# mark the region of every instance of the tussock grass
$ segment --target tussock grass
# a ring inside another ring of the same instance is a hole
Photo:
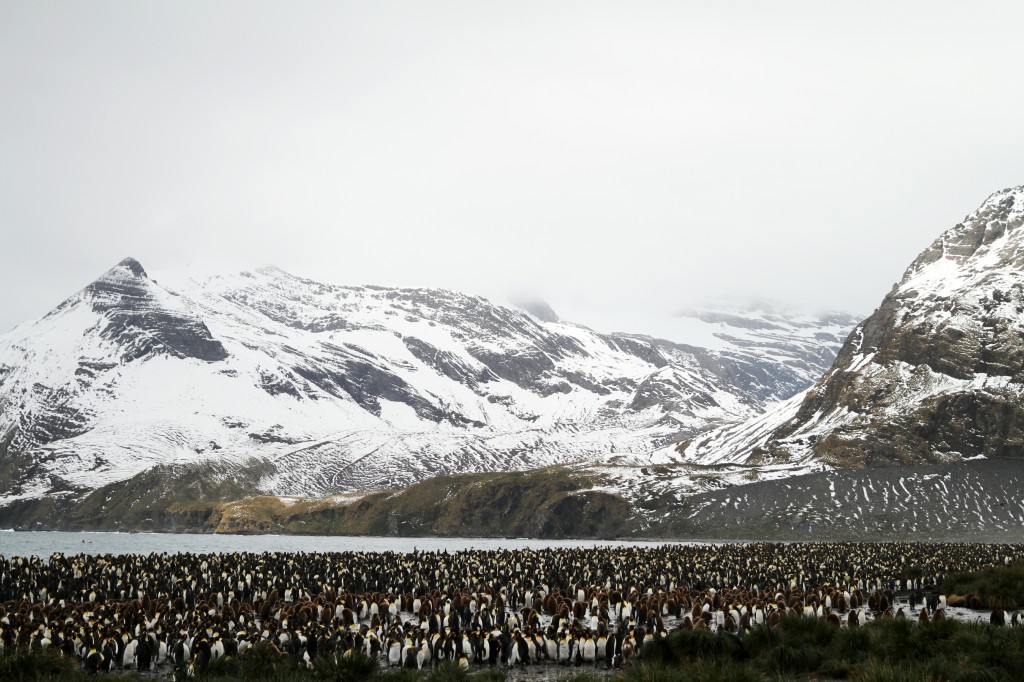
[[[982,668],[980,669],[968,669],[958,674],[956,678],[956,682],[1010,682],[1013,678],[1004,670],[993,668]]]
[[[820,650],[808,645],[793,646],[785,643],[781,644],[770,650],[766,656],[767,668],[776,673],[801,673],[814,671],[820,666],[823,658]]]
[[[1019,637],[1009,630],[980,624],[971,624],[960,632],[960,636],[953,639],[953,643],[961,654],[980,670],[991,668],[1014,672],[1017,678],[1024,673],[1024,651],[1021,647]]]
[[[865,629],[870,633],[871,641],[870,653],[875,657],[888,662],[902,662],[924,658],[916,654],[920,652],[911,647],[911,640],[916,623],[908,619],[882,619],[870,623]]]
[[[864,628],[853,628],[843,629],[836,633],[831,646],[832,652],[840,661],[853,662],[861,659],[870,652],[872,644],[871,632]]]
[[[355,652],[349,655],[335,656],[322,656],[317,659],[315,670],[318,680],[328,680],[332,682],[360,682],[371,679],[380,669],[380,665],[377,659],[359,652]]]
[[[809,644],[821,648],[829,646],[838,631],[836,627],[830,624],[825,619],[803,617],[798,615],[791,615],[780,620],[779,627],[780,635],[784,642],[795,644]]]
[[[645,663],[623,672],[624,680],[646,682],[661,682],[665,680],[852,680],[858,682],[958,682],[965,679],[986,682],[1018,680],[1024,672],[1024,628],[1002,628],[950,620],[921,623],[907,619],[881,619],[858,628],[838,629],[819,620],[797,617],[783,619],[776,628],[756,628],[738,637],[714,634],[704,631],[682,631],[674,633],[649,651],[645,648]]]
[[[878,661],[871,661],[857,671],[851,679],[855,682],[948,682],[949,678],[936,674],[931,671],[910,666]]]
[[[667,637],[655,640],[650,644],[644,646],[642,653],[644,660],[652,663],[667,664],[673,662],[689,662],[715,660],[741,660],[747,657],[743,641],[735,635],[726,634],[718,635],[708,630],[699,629],[695,630],[677,630]]]
[[[749,654],[755,657],[765,654],[770,650],[778,646],[783,642],[779,630],[774,628],[759,627],[750,631],[744,636],[743,641]]]
[[[690,662],[681,666],[669,667],[647,663],[629,666],[612,679],[622,682],[755,682],[762,679],[759,673],[751,668],[728,660],[704,660],[696,662]]]
[[[1005,567],[992,567],[968,573],[950,575],[944,580],[942,590],[946,595],[952,595],[947,602],[951,604],[992,609],[996,608],[1011,609],[1024,608],[1024,564]],[[976,596],[978,601],[972,603],[970,596]]]
[[[0,655],[0,680],[15,682],[55,679],[56,680],[83,680],[87,677],[80,671],[75,663],[61,656],[55,652],[35,652],[19,651]]]
[[[731,661],[720,661],[718,662],[700,662],[688,669],[686,675],[682,678],[688,682],[754,682],[763,678],[751,668]]]
[[[675,666],[655,664],[650,662],[644,662],[627,667],[620,675],[623,682],[675,682],[681,679],[681,671],[683,668]]]

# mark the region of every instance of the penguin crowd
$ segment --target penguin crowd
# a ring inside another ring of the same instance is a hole
[[[613,668],[640,654],[643,644],[676,628],[705,628],[730,633],[773,624],[789,613],[821,618],[853,628],[875,617],[908,617],[902,608],[895,608],[897,594],[922,608],[917,618],[944,618],[944,601],[935,591],[946,575],[1024,560],[1022,546],[961,544],[755,543],[745,544],[411,552],[173,554],[0,557],[0,650],[54,648],[92,672],[126,669],[153,670],[166,665],[198,674],[214,661],[258,646],[312,669],[325,659],[361,652],[391,666],[421,669],[446,660],[462,666],[520,666],[545,662]]]

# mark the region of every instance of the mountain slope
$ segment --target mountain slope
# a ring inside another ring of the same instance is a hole
[[[41,319],[0,337],[0,456],[7,474],[0,483],[0,501],[38,499],[45,495],[80,497],[84,492],[141,475],[157,466],[216,466],[219,471],[260,470],[250,494],[311,495],[395,487],[453,472],[504,471],[580,461],[646,461],[652,449],[722,421],[746,418],[807,385],[807,374],[827,364],[842,332],[842,320],[807,321],[755,330],[748,347],[707,349],[635,335],[604,335],[561,321],[545,306],[531,306],[542,318],[477,297],[441,290],[333,286],[296,277],[272,267],[214,274],[178,271],[153,279],[137,261],[126,259]],[[717,330],[741,329],[745,318],[735,316]]]
[[[977,457],[1016,458],[1024,455],[1024,228],[1024,186],[993,193],[975,212],[944,233],[914,261],[877,310],[853,331],[830,369],[802,399],[795,399],[752,421],[692,439],[677,449],[684,461],[749,463],[811,461],[842,467],[909,465],[956,461]]]
[[[693,495],[664,515],[646,532],[663,537],[734,539],[747,540],[765,538],[780,540],[1015,542],[1024,541],[1024,501],[1019,493],[1024,482],[1024,461],[996,459],[919,466],[837,470],[742,485]]]

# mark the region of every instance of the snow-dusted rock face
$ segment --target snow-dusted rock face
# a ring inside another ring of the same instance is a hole
[[[525,469],[563,462],[643,459],[654,449],[720,422],[745,418],[805,387],[830,362],[846,329],[838,319],[769,322],[737,316],[708,322],[725,346],[712,349],[623,334],[603,335],[562,321],[542,303],[510,308],[452,291],[334,286],[296,277],[272,267],[209,275],[181,270],[152,278],[137,261],[126,259],[40,320],[22,325],[0,338],[0,459],[20,462],[0,484],[0,500],[31,499],[48,494],[72,495],[131,478],[157,465],[208,464],[266,469],[255,492],[303,496],[398,486],[445,473]]]
[[[681,450],[683,460],[701,462],[820,461],[828,465],[857,467],[954,461],[974,457],[1020,457],[1024,450],[1024,186],[993,193],[974,213],[942,235],[916,259],[872,316],[855,328],[830,369],[807,394],[753,420],[690,440]]]
[[[762,304],[733,309],[714,307],[680,313],[675,319],[675,330],[670,325],[664,330],[677,338],[688,338],[687,348],[699,358],[704,365],[730,377],[742,394],[770,404],[787,399],[811,386],[832,363],[847,336],[861,318],[843,312],[832,312],[810,315],[775,309],[770,305]],[[744,369],[737,373],[721,363],[723,358],[732,360]]]

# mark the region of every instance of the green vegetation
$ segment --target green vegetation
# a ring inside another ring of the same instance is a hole
[[[273,474],[273,466],[262,460],[253,460],[242,475],[218,464],[155,467],[128,480],[104,486],[78,500],[56,501],[52,498],[26,501],[0,509],[0,524],[16,527],[36,527],[36,523],[68,530],[97,530],[198,532],[258,534],[357,535],[535,537],[559,538],[580,537],[611,539],[630,533],[631,506],[618,495],[591,489],[600,482],[590,474],[559,466],[527,471],[463,474],[434,477],[398,491],[377,491],[362,495],[286,500],[270,496],[253,496],[261,477]]]
[[[961,605],[976,608],[994,608],[1013,609],[1024,608],[1024,565],[1015,565],[1007,567],[992,567],[968,573],[958,574],[947,577],[943,583],[943,592],[948,595],[948,602],[952,605]]]
[[[706,680],[852,680],[856,682],[964,682],[968,680],[1005,681],[1017,679],[1024,668],[1024,630],[946,620],[919,624],[906,619],[881,619],[861,628],[841,629],[819,619],[791,617],[783,619],[776,629],[758,628],[741,636],[717,635],[702,630],[679,630],[644,647],[641,662],[623,670],[617,677],[624,682],[642,682]]]
[[[622,499],[608,493],[589,490],[596,484],[589,476],[564,467],[517,472],[461,474],[432,478],[410,486],[396,493],[379,495],[362,501],[307,517],[308,522],[328,523],[343,532],[410,536],[427,535],[518,536],[541,537],[589,537],[612,538],[622,534],[624,524],[630,513],[629,505]]]
[[[0,655],[0,679],[11,682],[16,682],[40,680],[70,680],[85,679],[86,675],[77,669],[76,665],[71,661],[53,652],[19,652],[6,652]]]
[[[213,530],[209,527],[220,504],[246,496],[257,484],[261,477],[273,472],[272,466],[262,460],[253,459],[246,467],[237,470],[218,463],[155,466],[125,481],[109,484],[86,494],[83,490],[67,496],[48,495],[42,498],[17,501],[0,509],[0,527],[37,528],[76,530],[200,532]],[[0,463],[0,469],[11,464]]]

